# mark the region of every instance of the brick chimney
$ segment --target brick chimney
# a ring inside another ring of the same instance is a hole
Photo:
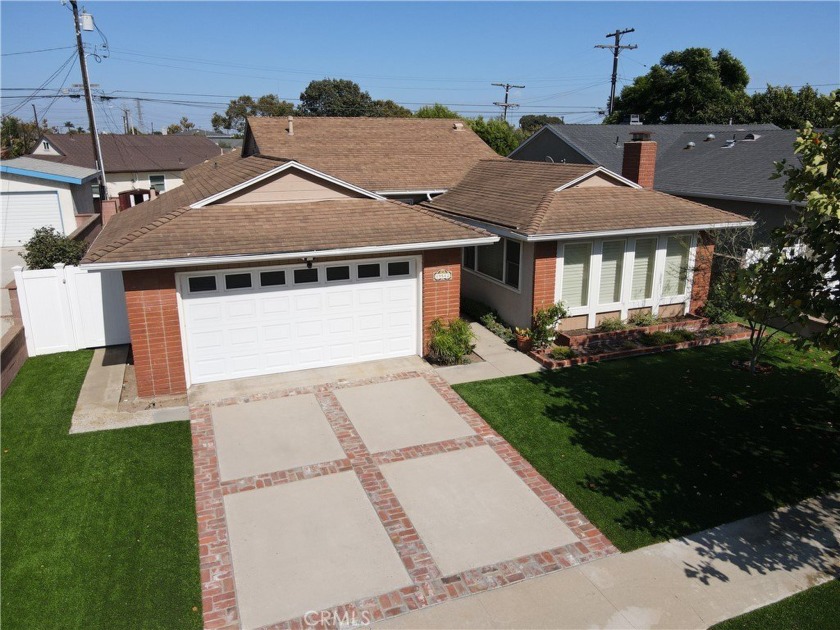
[[[656,161],[657,143],[651,140],[651,133],[644,131],[632,131],[631,140],[624,143],[623,154],[622,175],[645,188],[652,189],[654,184],[655,167]]]

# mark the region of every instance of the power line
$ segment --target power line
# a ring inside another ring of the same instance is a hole
[[[636,44],[628,45],[620,45],[622,35],[628,34],[634,32],[635,28],[628,28],[630,29],[618,30],[605,36],[607,38],[614,38],[614,44],[610,45],[595,45],[595,48],[605,49],[609,49],[613,51],[613,66],[611,80],[611,90],[608,110],[608,114],[612,114],[614,107],[616,82],[617,80],[619,55],[622,50],[632,50],[638,48]]]
[[[509,103],[509,93],[511,88],[524,89],[526,85],[515,85],[508,83],[492,83],[491,85],[505,88],[505,93],[504,102],[494,102],[493,104],[503,109],[502,118],[506,123],[508,109],[513,108],[518,108],[520,104],[514,103]]]
[[[13,52],[7,53],[2,53],[2,57],[9,56],[13,56],[31,54],[62,50],[67,50],[76,47],[72,46],[65,46],[63,47],[59,47],[40,49],[34,50]]]

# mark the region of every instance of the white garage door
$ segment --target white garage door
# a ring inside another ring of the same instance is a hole
[[[418,330],[418,285],[416,260],[399,258],[315,264],[310,269],[305,266],[267,267],[184,274],[179,281],[183,317],[182,326],[187,352],[187,362],[192,384],[417,354],[419,349]]]
[[[8,192],[0,193],[2,234],[2,247],[13,247],[20,246],[31,238],[35,229],[47,226],[55,227],[60,233],[65,234],[62,219],[57,191],[32,193],[16,193]]]

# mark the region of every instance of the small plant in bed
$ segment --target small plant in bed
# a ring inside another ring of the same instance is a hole
[[[515,336],[511,328],[499,320],[493,312],[488,312],[481,317],[480,321],[484,327],[507,343],[509,343],[515,339]]]
[[[553,346],[549,353],[549,357],[554,360],[558,360],[558,361],[570,359],[576,357],[577,353],[571,348],[567,346]]]
[[[538,309],[534,314],[533,319],[532,338],[534,347],[539,348],[544,348],[548,346],[553,342],[556,335],[556,328],[561,319],[567,316],[568,312],[562,302],[558,302],[548,307]]]
[[[636,327],[645,327],[654,325],[660,323],[661,319],[650,312],[640,312],[635,314],[628,319],[628,323]]]
[[[474,348],[475,337],[468,323],[464,320],[459,318],[452,320],[446,325],[439,317],[430,324],[431,338],[428,357],[432,362],[444,365],[453,365],[465,363],[467,355],[471,353]]]
[[[658,331],[651,333],[645,333],[641,335],[638,340],[641,344],[651,347],[656,346],[673,344],[693,340],[696,338],[696,334],[691,331],[683,329],[677,329],[670,331]]]
[[[627,325],[622,321],[620,317],[609,317],[601,320],[601,321],[597,328],[598,332],[615,332],[627,329]]]

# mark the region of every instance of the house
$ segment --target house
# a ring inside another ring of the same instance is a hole
[[[129,135],[115,134],[100,134],[99,139],[104,163],[109,196],[115,198],[121,193],[129,191],[148,191],[152,189],[160,193],[176,188],[183,183],[183,171],[221,153],[221,149],[207,138],[199,136]],[[32,152],[31,157],[51,162],[88,168],[96,168],[90,134],[44,134]],[[95,197],[99,195],[98,188],[94,190]]]
[[[713,247],[708,230],[749,226],[753,223],[741,216],[651,189],[656,161],[656,143],[640,137],[624,143],[622,177],[600,165],[503,160],[482,161],[472,169],[456,187],[424,205],[446,216],[501,236],[496,244],[463,248],[462,295],[486,303],[511,325],[529,327],[534,311],[562,300],[571,315],[562,321],[562,329],[594,328],[606,317],[626,318],[642,311],[669,318],[698,310],[708,295]]]
[[[793,216],[797,210],[785,196],[782,179],[770,180],[775,161],[785,160],[798,162],[792,147],[797,133],[793,130],[782,130],[771,124],[753,124],[748,126],[705,125],[678,125],[547,125],[510,154],[511,159],[564,163],[600,165],[614,172],[621,172],[624,143],[636,132],[648,132],[658,145],[657,166],[655,189],[755,219],[757,241],[766,241],[771,231]]]
[[[442,119],[340,117],[290,117],[286,118],[276,117],[252,117],[247,119],[242,156],[260,155],[294,160],[387,198],[413,203],[426,200],[445,191],[458,183],[479,159],[502,159],[467,126],[458,120]]]
[[[92,192],[92,182],[96,181],[98,173],[95,169],[66,164],[49,162],[28,157],[20,157],[0,162],[0,224],[2,228],[2,247],[19,247],[31,238],[35,229],[50,226],[62,234],[70,234],[95,213]]]
[[[436,317],[448,320],[459,316],[461,248],[495,243],[499,237],[423,208],[398,202],[295,160],[251,155],[234,161],[208,165],[188,177],[182,186],[112,217],[92,245],[82,263],[85,270],[121,270],[139,395],[149,397],[184,392],[191,384],[425,353],[429,340],[429,325]],[[357,173],[364,171],[357,156]]]
[[[236,137],[232,134],[228,134],[217,132],[211,130],[197,129],[193,128],[188,130],[181,131],[175,134],[165,134],[165,135],[188,136],[204,136],[213,142],[219,147],[226,150],[235,149],[241,149],[243,142],[242,137]]]

